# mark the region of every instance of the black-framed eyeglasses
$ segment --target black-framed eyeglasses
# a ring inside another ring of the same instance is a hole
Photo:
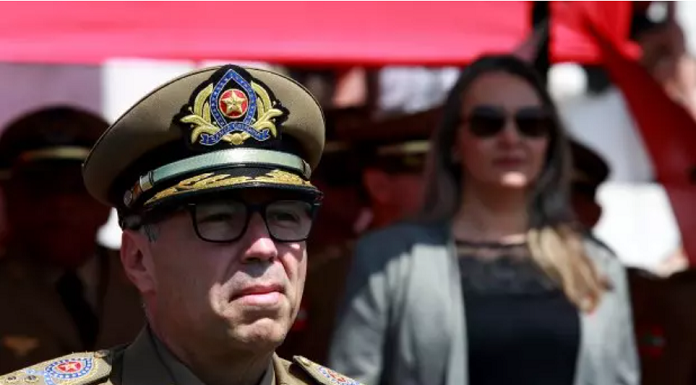
[[[278,242],[300,242],[308,239],[319,203],[300,200],[278,200],[260,204],[252,204],[241,201],[222,201],[218,202],[189,204],[184,207],[189,211],[195,232],[200,239],[208,242],[219,243],[227,243],[239,240],[246,232],[253,214],[257,213],[261,216],[272,239]]]
[[[488,138],[496,136],[504,129],[508,119],[510,118],[514,119],[517,130],[523,136],[531,138],[540,138],[549,135],[553,129],[554,125],[553,119],[546,109],[539,107],[530,107],[522,108],[512,114],[507,113],[502,107],[494,106],[478,106],[473,108],[467,116],[465,120],[468,124],[468,128],[473,135],[482,138]]]
[[[136,229],[143,225],[150,224],[156,224],[177,212],[184,211],[188,212],[196,235],[203,241],[217,243],[230,243],[238,240],[246,233],[250,221],[254,213],[258,213],[261,217],[271,238],[278,242],[299,242],[307,240],[320,205],[320,200],[287,199],[275,200],[261,204],[253,204],[238,200],[226,200],[189,203],[174,209],[161,208],[142,215],[123,219],[122,225],[126,228]]]

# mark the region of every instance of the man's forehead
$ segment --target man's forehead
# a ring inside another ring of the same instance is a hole
[[[288,200],[303,199],[304,195],[291,191],[278,189],[260,188],[251,188],[249,189],[244,189],[224,197],[223,199],[234,200],[239,200],[250,203],[263,203],[278,200]]]
[[[250,204],[261,204],[284,200],[300,200],[309,201],[314,199],[310,197],[290,190],[286,190],[271,188],[247,188],[243,189],[230,191],[218,196],[213,195],[196,200],[186,202],[184,205],[189,204],[223,204],[229,202],[240,202]]]

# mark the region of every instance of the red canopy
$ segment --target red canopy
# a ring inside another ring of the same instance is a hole
[[[529,35],[531,22],[531,2],[511,2],[185,2],[0,2],[0,61],[95,64],[114,57],[202,60],[247,60],[306,65],[394,64],[441,65],[463,64],[482,52],[509,52]],[[569,32],[560,19],[555,22],[552,55],[554,61],[574,60],[593,61],[599,58],[598,52],[582,35]],[[625,38],[628,24],[619,20],[628,16],[627,12],[616,14],[616,9],[630,9],[630,1],[607,6],[597,2],[591,7],[612,8],[605,16],[618,38]]]

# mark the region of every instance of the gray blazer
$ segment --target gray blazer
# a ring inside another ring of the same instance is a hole
[[[352,268],[348,278],[345,301],[338,317],[329,357],[330,367],[367,385],[468,385],[467,335],[460,276],[453,242],[446,227],[403,223],[367,235],[358,242]],[[581,342],[574,385],[637,385],[640,377],[626,275],[623,266],[608,249],[597,242],[588,239],[586,243],[588,253],[613,286],[613,290],[604,294],[598,307],[592,314],[581,314]]]

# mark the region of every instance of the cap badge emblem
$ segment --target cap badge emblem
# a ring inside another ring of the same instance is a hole
[[[237,69],[233,66],[225,66],[212,75],[210,82],[203,85],[192,96],[192,102],[184,107],[180,121],[190,127],[190,140],[192,145],[214,146],[221,142],[225,142],[237,146],[243,144],[250,139],[261,142],[278,137],[278,126],[287,116],[287,111],[264,84],[248,75],[248,80],[241,73],[248,74],[242,69]]]

